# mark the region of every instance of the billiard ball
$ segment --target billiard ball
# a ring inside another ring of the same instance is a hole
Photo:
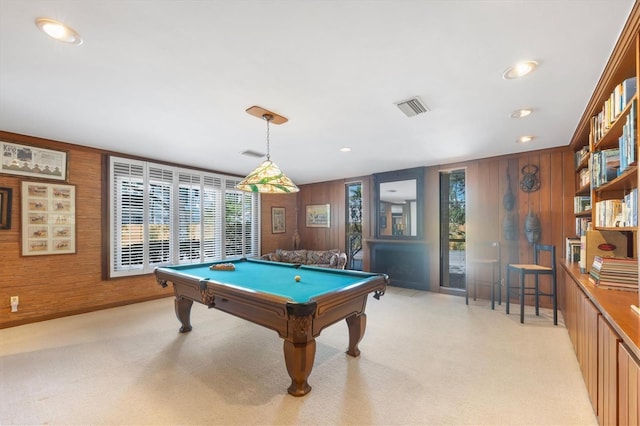
[[[296,275],[294,278],[294,279],[296,282],[300,282],[301,278],[299,275]]]

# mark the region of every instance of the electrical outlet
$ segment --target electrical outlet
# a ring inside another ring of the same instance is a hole
[[[18,308],[19,301],[19,297],[17,296],[12,296],[10,300],[11,304],[11,312],[17,312]]]

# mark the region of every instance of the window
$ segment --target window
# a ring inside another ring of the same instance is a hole
[[[354,183],[347,183],[345,188],[347,209],[346,216],[346,244],[349,263],[349,269],[356,270],[362,270],[362,182],[356,182]]]
[[[110,226],[110,277],[151,273],[156,266],[183,263],[197,263],[232,258],[258,256],[260,239],[259,195],[235,190],[238,178],[161,165],[142,161],[114,157],[110,157],[110,189],[109,204]]]
[[[464,290],[466,285],[466,169],[461,169],[440,172],[440,266],[441,288],[449,289]]]

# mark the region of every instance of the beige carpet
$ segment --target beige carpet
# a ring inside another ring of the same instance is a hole
[[[347,344],[347,327],[343,321],[323,331],[317,341],[317,356],[309,381],[313,389],[307,396],[298,399],[285,393],[289,382],[284,363],[281,339],[272,331],[194,303],[191,333],[179,334],[171,298],[23,326],[0,330],[0,425],[25,424],[171,424],[410,425],[474,424],[535,425],[597,425],[588,399],[579,368],[564,325],[554,327],[548,311],[536,319],[528,309],[524,325],[519,324],[517,313],[506,317],[503,305],[492,312],[487,301],[476,301],[467,307],[461,297],[391,288],[380,301],[369,298],[367,331],[360,345],[362,356],[353,359],[343,352]]]

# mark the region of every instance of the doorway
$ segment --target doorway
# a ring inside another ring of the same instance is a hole
[[[456,169],[440,172],[440,285],[441,291],[457,294],[465,291],[466,287],[466,169]]]

